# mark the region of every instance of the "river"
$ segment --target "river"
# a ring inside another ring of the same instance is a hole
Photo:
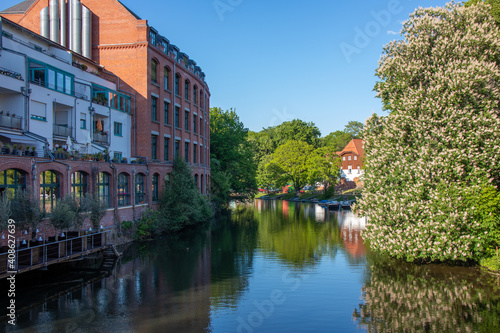
[[[413,265],[371,254],[363,243],[360,232],[365,222],[349,211],[326,212],[315,204],[257,200],[249,204],[234,205],[232,214],[201,230],[194,230],[179,236],[161,238],[151,242],[137,243],[122,249],[123,254],[108,277],[79,273],[40,287],[30,286],[21,291],[19,302],[25,308],[19,315],[17,325],[13,327],[4,322],[0,323],[0,330],[31,332],[242,332],[246,333],[259,332],[500,332],[500,278],[473,268],[438,265]]]

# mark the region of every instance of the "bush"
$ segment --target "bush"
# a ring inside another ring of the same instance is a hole
[[[500,257],[496,256],[495,257],[491,257],[489,258],[483,259],[480,261],[480,265],[492,271],[499,272],[500,272]]]
[[[32,232],[32,238],[35,238],[36,234],[34,231],[38,225],[40,221],[44,218],[45,214],[41,209],[39,200],[35,199],[33,191],[31,187],[27,187],[25,191],[18,191],[17,196],[11,203],[12,217],[21,228],[29,229],[31,226]]]

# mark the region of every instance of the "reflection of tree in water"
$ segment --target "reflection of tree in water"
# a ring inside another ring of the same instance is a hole
[[[409,264],[400,261],[376,257],[372,257],[371,277],[363,288],[363,294],[366,304],[360,304],[359,308],[354,310],[353,316],[361,326],[367,328],[369,332],[500,332],[500,290],[498,278],[469,269],[434,265],[420,266]]]
[[[212,269],[211,284],[211,298],[213,306],[219,306],[236,305],[241,294],[248,287],[248,277],[252,270],[254,253],[257,244],[258,224],[255,218],[255,211],[247,206],[238,206],[232,214],[221,217],[212,228],[212,238],[211,265]]]
[[[317,223],[313,214],[305,214],[302,212],[304,205],[288,202],[287,205],[277,205],[277,212],[269,209],[264,209],[259,216],[259,238],[262,251],[275,254],[280,258],[298,268],[313,265],[324,255],[330,255],[333,259],[341,242],[340,233],[338,226],[338,222],[334,219],[328,221],[324,223]]]

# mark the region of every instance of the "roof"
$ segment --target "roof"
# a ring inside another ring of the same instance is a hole
[[[364,141],[361,139],[352,139],[342,151],[336,153],[339,155],[342,155],[349,152],[353,152],[359,156],[363,156],[364,154],[364,150],[363,145],[364,147]]]
[[[38,0],[26,0],[24,1],[0,12],[2,14],[23,14]]]
[[[128,11],[137,19],[140,20],[142,20],[139,16],[130,9],[120,1],[118,0],[119,3]]]

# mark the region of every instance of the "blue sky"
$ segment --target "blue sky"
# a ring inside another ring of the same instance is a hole
[[[251,0],[122,0],[122,2],[198,63],[206,74],[206,79],[211,91],[211,105],[227,109],[233,107],[247,128],[255,131],[297,118],[316,124],[324,136],[333,131],[343,129],[350,119],[362,122],[374,112],[382,113],[380,100],[376,98],[373,89],[376,79],[374,75],[384,45],[391,40],[398,38],[402,23],[416,7],[443,6],[448,2],[443,0],[387,0],[379,1],[367,0],[345,1],[319,0],[283,0],[279,1]],[[0,7],[4,9],[20,2],[20,0],[2,0]]]

